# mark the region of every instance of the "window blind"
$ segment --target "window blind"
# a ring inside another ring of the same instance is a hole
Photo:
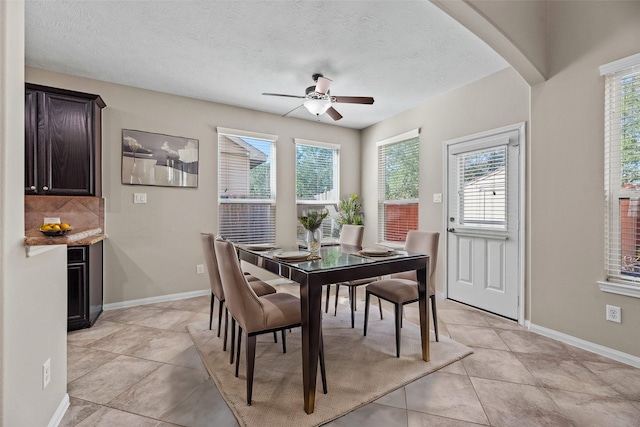
[[[318,210],[325,209],[329,211],[329,215],[323,220],[322,228],[324,237],[336,237],[339,232],[339,226],[337,222],[337,212],[336,207],[339,201],[339,145],[300,139],[295,139],[296,149],[296,186],[297,216],[302,216],[306,211],[314,209]],[[304,228],[298,223],[297,235],[300,240],[304,239]]]
[[[479,227],[498,229],[506,229],[507,206],[506,202],[507,152],[508,138],[503,145],[486,149],[461,154],[457,156],[458,177],[457,182],[458,196],[458,224],[462,226]]]
[[[219,234],[236,243],[275,243],[276,194],[275,151],[276,137],[247,132],[218,129],[218,204]]]
[[[418,229],[418,200],[419,178],[419,139],[417,130],[378,144],[378,233],[380,241],[403,242],[408,231]]]
[[[609,280],[640,284],[640,54],[602,66],[600,70],[605,77],[605,267]]]

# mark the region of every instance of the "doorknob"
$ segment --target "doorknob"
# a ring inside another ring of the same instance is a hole
[[[448,228],[447,231],[450,232],[455,232],[455,228],[451,227],[452,228]]]

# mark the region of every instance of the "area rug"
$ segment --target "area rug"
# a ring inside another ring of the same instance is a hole
[[[199,322],[188,325],[188,330],[209,373],[215,382],[221,394],[236,417],[240,426],[318,426],[344,415],[355,409],[371,402],[411,382],[463,358],[472,353],[472,349],[441,335],[440,342],[436,342],[431,332],[430,362],[422,362],[419,329],[417,325],[405,321],[402,330],[401,358],[395,358],[395,340],[393,315],[389,312],[382,321],[376,312],[372,312],[366,337],[362,335],[363,313],[357,312],[355,329],[350,328],[349,309],[340,311],[337,317],[323,313],[323,330],[328,389],[328,394],[323,394],[320,376],[318,372],[315,411],[311,414],[305,414],[303,406],[301,339],[300,328],[295,328],[287,336],[287,353],[283,355],[281,343],[275,344],[271,333],[259,336],[256,354],[252,406],[246,404],[245,359],[244,338],[239,377],[234,376],[234,365],[229,365],[229,351],[222,351],[222,338],[218,338],[215,330],[208,331],[208,322]]]

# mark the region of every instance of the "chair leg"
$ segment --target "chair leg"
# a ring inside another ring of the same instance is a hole
[[[239,375],[239,366],[241,354],[241,347],[242,333],[242,329],[239,325],[238,330],[238,336],[237,349],[236,354],[237,352],[236,358],[235,375],[236,379]]]
[[[338,299],[340,287],[340,284],[336,284],[335,305],[334,303],[334,316],[336,316],[337,315]]]
[[[210,319],[209,330],[213,329],[212,328],[213,311],[214,307],[214,295],[215,294],[211,293],[210,302]],[[219,329],[218,331],[218,338],[219,336]]]
[[[285,329],[282,329],[281,333],[282,335],[282,340],[283,354],[286,354],[286,333]]]
[[[277,333],[275,330],[273,333],[274,339],[274,343],[277,343],[278,341],[277,337]]]
[[[234,360],[235,350],[234,346],[235,344],[235,334],[236,324],[235,320],[232,315],[231,320],[231,333],[230,354],[230,359],[229,364],[233,364]]]
[[[223,301],[219,301],[218,308],[218,330],[217,337],[220,337],[221,324],[222,320],[222,312],[224,303]]]
[[[329,305],[330,294],[331,284],[330,284],[328,285],[327,286],[326,294],[325,309],[325,313],[328,313]]]
[[[368,319],[369,313],[370,299],[370,295],[369,291],[366,291],[365,304],[364,325],[364,335],[365,337],[367,333]]]
[[[250,407],[252,399],[252,391],[254,371],[255,358],[256,346],[256,338],[255,334],[254,336],[247,336],[246,353],[246,370],[247,392],[247,403]]]
[[[228,323],[228,319],[229,315],[228,310],[225,306],[225,325],[223,343],[223,351],[226,351],[227,347],[227,343]]]
[[[378,298],[379,307],[380,319],[383,320],[383,316],[382,303],[382,299],[380,298]]]
[[[436,298],[435,294],[430,296],[432,308],[432,312],[436,342],[439,342],[438,323],[437,319],[436,302]]]
[[[394,309],[395,317],[395,321],[396,343],[396,357],[398,358],[400,357],[401,337],[401,329],[400,324],[401,326],[402,312],[402,304],[395,304],[395,311]]]
[[[350,301],[351,317],[351,327],[354,328],[354,319],[355,313],[354,315],[355,309],[355,286],[349,286],[349,297]]]
[[[327,388],[326,373],[324,355],[324,348],[322,332],[321,330],[320,333],[319,356],[320,369],[323,388],[323,394],[327,394],[328,390]]]

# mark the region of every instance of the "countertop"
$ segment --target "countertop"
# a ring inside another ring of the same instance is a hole
[[[25,246],[39,246],[56,245],[79,246],[91,245],[99,242],[105,239],[107,236],[100,227],[91,229],[83,228],[85,229],[73,229],[70,232],[63,236],[50,237],[43,234],[37,229],[31,229],[25,230]]]

